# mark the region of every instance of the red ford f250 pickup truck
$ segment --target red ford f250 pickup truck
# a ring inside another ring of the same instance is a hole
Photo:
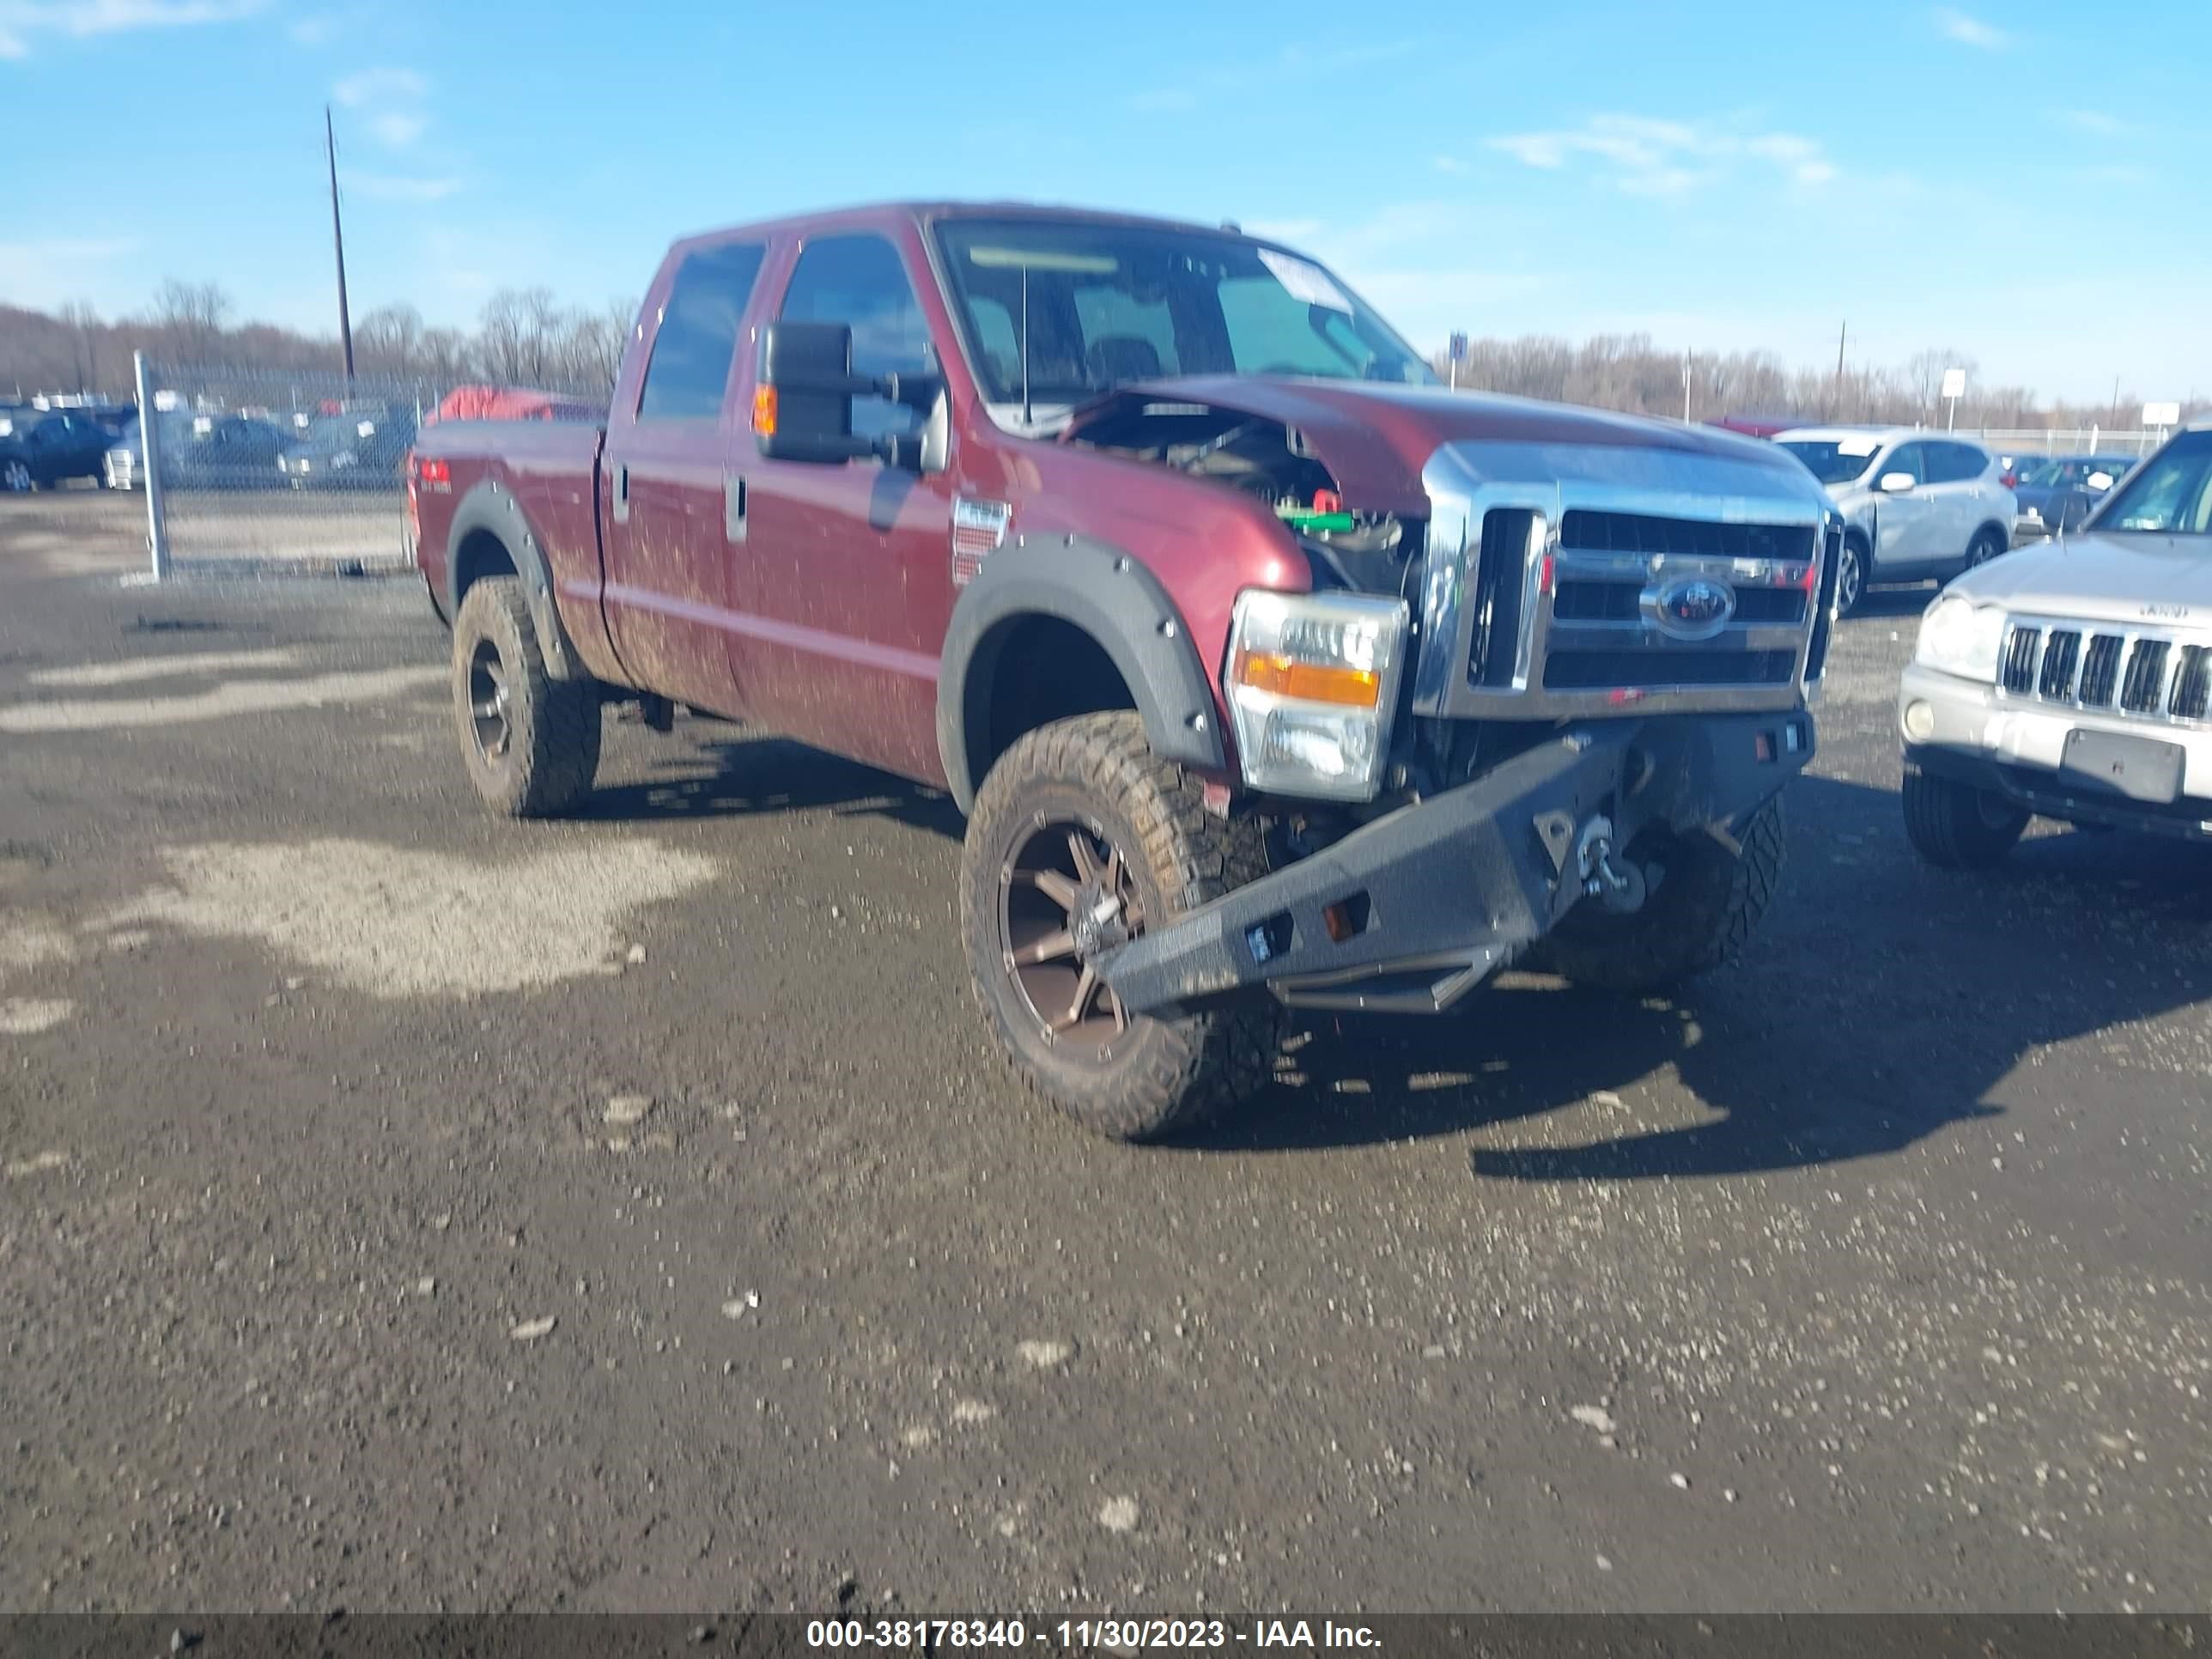
[[[1814,750],[1809,702],[1827,651],[1841,527],[1815,482],[1785,453],[1713,430],[1445,390],[1398,335],[1320,264],[1235,230],[1017,205],[904,204],[795,218],[684,240],[665,257],[629,342],[605,423],[448,422],[425,428],[409,467],[410,532],[434,605],[453,623],[455,714],[470,775],[492,807],[516,816],[559,813],[592,786],[605,705],[632,699],[660,726],[678,704],[751,722],[948,791],[968,817],[958,908],[976,996],[1018,1073],[1081,1123],[1130,1139],[1177,1131],[1264,1081],[1282,1006],[1437,1012],[1516,959],[1603,988],[1653,988],[1717,963],[1743,939],[1773,894],[1784,842],[1779,793]]]

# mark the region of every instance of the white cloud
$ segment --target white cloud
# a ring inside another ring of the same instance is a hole
[[[2007,32],[1970,15],[1948,7],[1936,11],[1935,20],[1939,31],[1951,41],[1984,51],[2001,50],[2009,44],[2010,38]]]
[[[48,309],[79,298],[112,276],[116,264],[140,251],[135,240],[56,237],[0,242],[0,295],[12,303]]]
[[[363,70],[337,82],[331,90],[336,102],[361,114],[361,122],[374,142],[389,150],[406,150],[418,143],[430,125],[430,118],[422,106],[429,89],[428,80],[417,71],[403,68],[382,67]]]
[[[1465,161],[1456,157],[1446,155],[1438,155],[1433,158],[1432,166],[1436,171],[1449,174],[1464,174],[1468,169]]]
[[[465,187],[462,179],[451,175],[413,176],[349,170],[342,178],[349,189],[373,199],[393,202],[422,204],[441,201],[460,191]]]
[[[0,58],[18,59],[29,56],[32,42],[41,34],[81,40],[138,30],[233,22],[264,10],[267,0],[0,0]]]
[[[1487,146],[1536,169],[1562,170],[1578,159],[1594,161],[1613,186],[1630,195],[1660,198],[1679,197],[1726,176],[1734,163],[1746,157],[1766,163],[1798,185],[1815,186],[1835,179],[1839,171],[1816,140],[1784,131],[1745,131],[1738,125],[1679,121],[1615,113],[1593,115],[1579,128],[1498,135],[1486,141]]]
[[[338,81],[332,88],[332,94],[339,104],[350,109],[388,103],[421,100],[428,91],[426,79],[415,70],[395,68],[375,68],[359,72]]]
[[[428,118],[417,112],[400,111],[385,111],[368,116],[366,124],[372,135],[387,148],[404,149],[411,146],[422,137],[428,125]]]
[[[2131,124],[2105,112],[2085,109],[2068,109],[2054,112],[2054,118],[2063,125],[2080,131],[2104,137],[2118,137],[2134,131]]]
[[[289,21],[284,27],[284,33],[292,42],[303,47],[314,47],[328,44],[337,36],[340,26],[337,18],[328,14],[308,14]]]

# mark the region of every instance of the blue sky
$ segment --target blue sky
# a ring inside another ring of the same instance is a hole
[[[0,0],[0,96],[17,162],[0,198],[0,301],[131,311],[166,276],[220,282],[245,313],[328,331],[332,307],[320,126],[325,100],[337,118],[355,310],[409,299],[433,321],[466,322],[495,287],[542,283],[574,303],[635,295],[674,234],[789,210],[892,196],[1014,197],[1132,208],[1267,229],[1328,258],[1423,346],[1460,326],[1478,333],[1649,331],[1669,347],[1773,349],[1793,364],[1832,362],[1846,318],[1851,357],[1892,362],[1946,344],[1978,359],[1983,377],[2080,398],[2212,395],[2212,216],[2204,213],[2212,4],[2148,0],[2104,15],[2072,4],[1469,3],[1468,0],[1279,0],[1268,6],[1196,6],[1177,0],[823,6],[670,0],[612,9],[563,0]]]

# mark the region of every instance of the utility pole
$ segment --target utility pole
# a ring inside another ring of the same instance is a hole
[[[1839,326],[1838,347],[1833,395],[1836,405],[1836,418],[1840,418],[1843,413],[1842,397],[1845,347],[1848,324],[1847,318]]]
[[[335,141],[330,106],[325,106],[326,145],[337,274],[338,314],[344,377],[349,386],[355,376],[355,356],[351,333],[346,283],[342,225],[335,163]]]
[[[1692,379],[1693,354],[1686,350],[1683,367],[1683,423],[1688,424],[1691,418]]]

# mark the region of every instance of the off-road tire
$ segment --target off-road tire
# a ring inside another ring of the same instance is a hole
[[[1905,766],[1900,799],[1907,836],[1918,854],[1929,864],[1946,870],[1988,868],[2001,860],[2022,836],[2033,815],[2000,797],[1958,781],[1929,773],[1909,761]]]
[[[1628,857],[1642,865],[1657,861],[1663,873],[1640,909],[1626,915],[1608,914],[1592,900],[1578,905],[1532,953],[1534,963],[1583,987],[1635,994],[1668,988],[1722,964],[1741,950],[1774,898],[1785,855],[1785,821],[1778,794],[1758,809],[1737,836],[1740,856],[1705,833],[1647,832],[1628,848]]]
[[[572,809],[592,787],[602,750],[602,708],[599,687],[594,680],[556,680],[549,676],[521,581],[515,577],[480,580],[468,589],[454,622],[452,680],[454,708],[464,758],[472,783],[490,810],[512,817],[552,817]],[[479,741],[471,690],[471,666],[487,643],[495,651],[506,676],[509,729],[502,752],[490,755]]]
[[[1056,1054],[1017,983],[1001,941],[1002,883],[1016,848],[1042,824],[1065,819],[1092,823],[1102,840],[1121,854],[1148,922],[1184,913],[1260,877],[1267,867],[1257,823],[1207,814],[1200,787],[1179,766],[1152,753],[1135,712],[1092,714],[1050,724],[1020,738],[994,764],[981,787],[968,825],[960,873],[959,914],[974,991],[1013,1070],[1029,1086],[1084,1127],[1117,1139],[1147,1142],[1191,1130],[1260,1090],[1269,1076],[1281,1020],[1277,1004],[1260,994],[1172,1020],[1135,1016],[1109,1059]]]

